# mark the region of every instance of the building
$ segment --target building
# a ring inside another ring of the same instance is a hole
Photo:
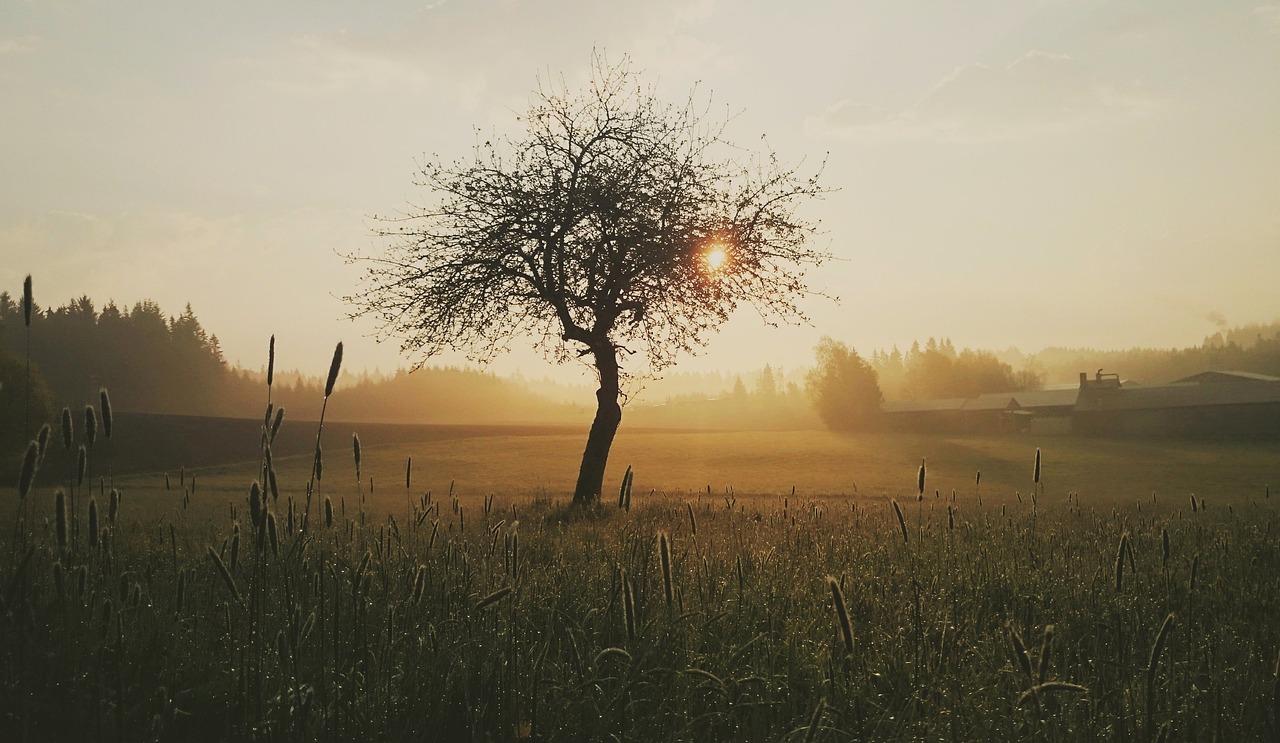
[[[1280,438],[1280,378],[1240,372],[1205,372],[1167,384],[1147,387],[1126,385],[1107,386],[1082,383],[1073,418],[1073,432],[1089,435],[1125,435],[1176,436],[1202,438]]]
[[[988,394],[970,398],[887,402],[882,408],[887,426],[894,430],[947,433],[1025,433],[1041,435],[1172,436],[1202,438],[1253,438],[1280,439],[1280,378],[1245,372],[1217,371],[1205,372],[1162,385],[1144,386],[1123,382],[1118,375],[1097,371],[1093,376],[1081,372],[1079,384],[1031,391]]]

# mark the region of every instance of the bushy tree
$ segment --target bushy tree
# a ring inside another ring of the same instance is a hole
[[[622,359],[636,354],[654,371],[670,365],[681,352],[693,352],[741,304],[751,305],[771,321],[799,316],[795,301],[805,293],[804,270],[827,257],[807,244],[815,228],[794,215],[797,205],[823,192],[815,177],[803,178],[769,154],[747,160],[723,139],[724,123],[709,119],[695,96],[679,107],[662,102],[625,62],[612,67],[597,56],[589,83],[580,91],[539,88],[527,114],[519,119],[524,135],[492,138],[478,145],[472,158],[449,164],[427,162],[417,184],[430,189],[432,201],[382,225],[378,232],[390,242],[383,254],[352,257],[368,266],[362,291],[350,298],[358,315],[378,319],[383,337],[399,338],[402,350],[422,359],[457,348],[484,362],[518,340],[528,339],[558,361],[588,358],[598,377],[597,406],[575,488],[574,503],[584,504],[599,498],[608,452],[621,419]]]
[[[26,445],[41,425],[54,421],[55,410],[53,398],[37,365],[30,369],[30,399],[27,395],[28,376],[25,360],[0,346],[0,474],[16,471]],[[23,430],[28,424],[31,430]],[[4,485],[12,486],[11,482]]]
[[[828,428],[835,430],[849,430],[873,428],[878,422],[883,399],[875,370],[854,349],[824,336],[815,350],[816,363],[806,376],[806,388],[819,415]]]

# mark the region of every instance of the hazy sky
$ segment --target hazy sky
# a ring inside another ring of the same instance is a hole
[[[814,326],[767,331],[752,314],[732,320],[701,357],[680,363],[681,370],[805,364],[818,337],[827,333],[865,351],[935,335],[975,347],[1191,345],[1213,331],[1215,313],[1233,324],[1280,318],[1280,3],[1070,0],[753,2],[654,0],[441,0],[437,2],[5,2],[0,9],[0,286],[16,294],[26,273],[34,273],[38,302],[56,305],[81,294],[124,304],[151,297],[175,315],[189,302],[232,361],[261,366],[269,334],[277,333],[280,364],[324,373],[334,341],[346,341],[348,368],[397,366],[397,348],[364,339],[372,328],[342,320],[358,272],[337,255],[377,247],[367,215],[391,212],[420,195],[411,184],[416,158],[435,152],[447,160],[469,155],[475,127],[512,133],[540,74],[583,80],[593,47],[632,58],[668,98],[681,99],[695,81],[740,114],[730,126],[732,138],[753,146],[763,133],[785,161],[828,162],[824,179],[839,190],[804,213],[824,223],[823,245],[840,258],[811,277],[814,286],[842,299],[807,303]]]

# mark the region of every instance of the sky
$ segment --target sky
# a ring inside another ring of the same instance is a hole
[[[699,356],[680,361],[678,371],[803,366],[823,334],[865,351],[948,336],[958,348],[1194,346],[1222,324],[1280,319],[1280,3],[1068,0],[730,2],[723,0],[439,0],[435,2],[99,2],[5,0],[0,11],[0,286],[15,294],[33,273],[38,303],[55,306],[80,295],[124,305],[151,298],[175,316],[189,303],[233,363],[262,368],[269,335],[277,335],[278,365],[324,373],[335,341],[345,341],[347,368],[389,369],[419,361],[373,339],[374,325],[349,320],[341,297],[358,289],[359,270],[341,256],[380,249],[371,215],[393,213],[425,197],[413,184],[416,163],[435,154],[447,161],[468,157],[478,133],[517,134],[538,80],[584,81],[595,49],[633,62],[666,98],[682,101],[694,86],[734,113],[727,136],[749,148],[766,141],[785,162],[817,167],[833,192],[800,212],[823,226],[817,244],[837,259],[808,275],[811,287],[840,301],[814,297],[802,302],[811,324],[771,329],[749,310],[732,318]],[[516,350],[491,368],[535,378],[558,373],[537,354]]]

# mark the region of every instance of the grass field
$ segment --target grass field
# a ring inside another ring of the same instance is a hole
[[[618,510],[615,490],[593,514],[565,510],[584,436],[577,430],[438,429],[425,441],[383,432],[366,437],[357,485],[349,425],[326,425],[323,475],[306,510],[311,455],[274,458],[279,498],[250,496],[261,459],[120,476],[115,509],[106,487],[95,495],[96,524],[87,515],[88,486],[78,489],[79,525],[61,537],[53,490],[73,486],[42,483],[23,502],[27,519],[15,527],[16,494],[5,492],[0,653],[0,739],[6,740],[1198,740],[1275,740],[1280,728],[1280,515],[1267,484],[1280,482],[1276,444],[1049,439],[622,430],[616,443],[606,487],[616,488],[628,463],[636,471],[629,511]],[[1031,483],[1036,447],[1043,453],[1041,488]],[[50,452],[46,468],[68,470],[61,451]],[[928,460],[923,494],[917,486],[921,459]]]
[[[1274,442],[1197,442],[1178,440],[994,437],[939,437],[915,434],[838,434],[824,431],[728,432],[628,429],[623,426],[612,451],[605,487],[617,487],[627,466],[635,468],[634,497],[640,502],[651,494],[705,498],[708,486],[717,501],[730,491],[737,497],[797,495],[806,498],[848,497],[877,500],[915,495],[917,470],[922,458],[927,462],[929,490],[975,502],[979,492],[985,504],[1015,503],[1033,489],[1032,471],[1036,448],[1043,450],[1042,485],[1048,503],[1064,503],[1069,493],[1078,493],[1086,505],[1108,506],[1162,497],[1182,505],[1192,493],[1214,506],[1261,496],[1268,484],[1280,484],[1280,445]],[[567,499],[576,477],[586,431],[553,427],[435,426],[426,431],[408,427],[385,427],[371,437],[357,425],[336,423],[325,429],[325,489],[337,498],[355,496],[351,434],[361,435],[365,489],[374,477],[374,497],[367,500],[372,511],[403,513],[405,467],[412,456],[415,494],[448,492],[451,484],[465,502],[495,493],[503,499]],[[231,498],[242,498],[255,477],[256,463],[243,461],[185,470],[198,475],[199,505],[224,507]],[[117,478],[117,486],[145,504],[144,512],[181,498],[178,478],[183,462],[171,462],[167,470]],[[276,458],[279,481],[295,490],[305,485],[310,473],[312,454]],[[172,491],[164,492],[164,472],[168,472]]]

